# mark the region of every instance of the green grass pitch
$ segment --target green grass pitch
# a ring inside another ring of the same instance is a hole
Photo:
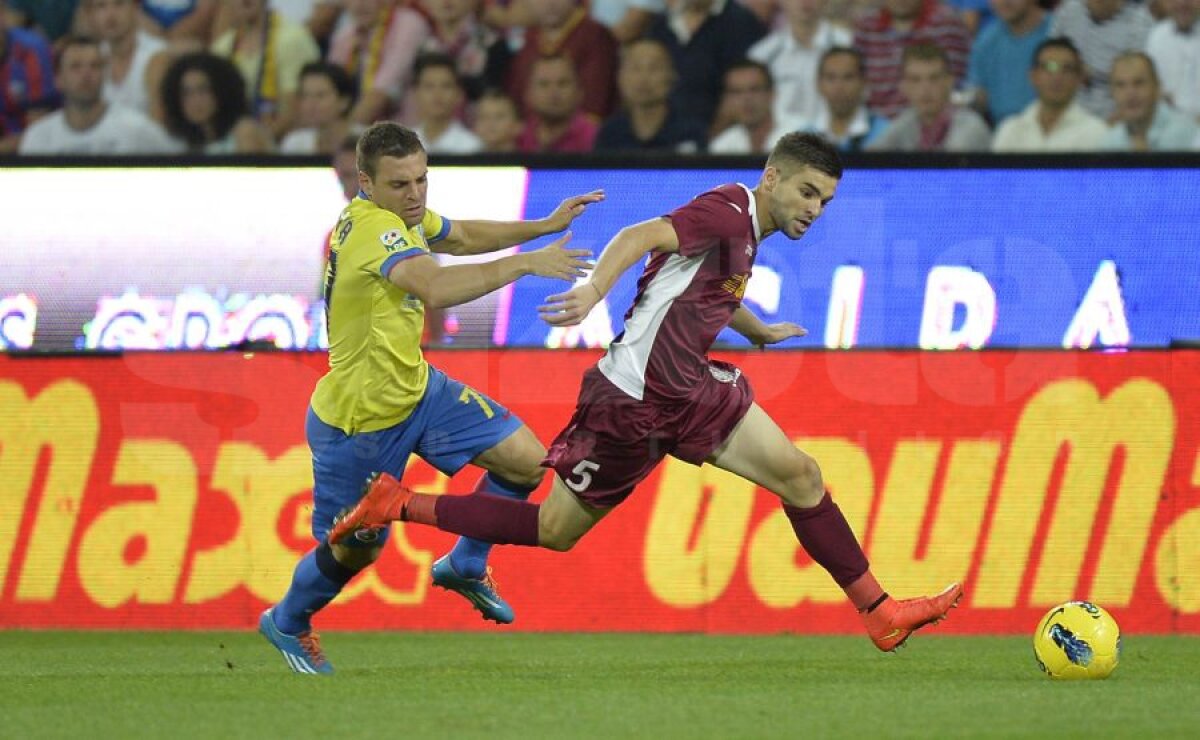
[[[959,637],[919,634],[897,655],[880,654],[862,637],[479,633],[328,633],[322,642],[339,672],[332,677],[296,676],[258,634],[222,632],[0,632],[0,737],[153,738],[395,737],[466,738],[637,738],[1116,737],[1200,737],[1200,638],[1127,636],[1120,666],[1109,681],[1053,682],[1039,674],[1028,637]]]

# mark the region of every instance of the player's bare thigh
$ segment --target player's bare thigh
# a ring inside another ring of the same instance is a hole
[[[546,471],[540,464],[547,451],[527,425],[522,425],[519,429],[496,445],[477,456],[472,463],[489,471],[502,479],[518,485],[534,487],[540,483]]]
[[[753,482],[777,495],[791,505],[806,508],[818,505],[824,493],[824,485],[819,467],[813,458],[796,448],[780,428],[758,404],[754,403],[723,445],[714,452],[708,462]]]
[[[550,493],[540,506],[539,513],[539,546],[558,551],[568,551],[597,523],[612,510],[592,507],[580,500],[556,474]]]

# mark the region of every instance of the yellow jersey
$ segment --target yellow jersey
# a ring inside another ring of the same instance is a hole
[[[326,268],[324,290],[329,341],[329,371],[317,384],[310,403],[318,419],[349,434],[377,431],[404,422],[424,395],[429,370],[420,348],[425,311],[421,300],[391,283],[387,273],[402,260],[430,253],[429,244],[444,239],[452,223],[427,209],[421,223],[409,229],[398,215],[379,207],[360,193],[343,211],[330,237],[330,258]]]

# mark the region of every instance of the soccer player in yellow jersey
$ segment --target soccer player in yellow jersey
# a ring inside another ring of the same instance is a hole
[[[569,233],[541,249],[474,264],[440,266],[430,253],[484,254],[563,230],[591,204],[604,199],[601,191],[569,197],[544,219],[516,222],[450,221],[427,209],[427,155],[414,131],[386,121],[368,128],[357,143],[360,192],[343,212],[332,234],[324,287],[330,347],[330,368],[313,393],[305,427],[314,470],[312,533],[321,544],[301,559],[285,598],[260,616],[259,629],[283,655],[291,670],[302,673],[332,673],[310,621],[313,614],[330,602],[352,577],[380,556],[388,531],[367,532],[332,547],[325,538],[338,512],[357,503],[367,478],[380,470],[400,478],[410,454],[414,452],[450,476],[470,462],[487,470],[475,490],[524,500],[542,479],[545,448],[520,420],[493,400],[452,379],[424,360],[420,348],[425,306],[448,307],[471,301],[528,274],[572,280],[587,274],[589,251],[565,248]],[[466,596],[485,618],[504,624],[513,620],[512,610],[499,596],[485,566],[490,544],[464,538],[432,567],[434,584]]]

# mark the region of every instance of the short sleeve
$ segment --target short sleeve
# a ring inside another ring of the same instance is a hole
[[[685,256],[696,256],[715,248],[725,241],[746,233],[748,215],[744,211],[744,207],[716,193],[706,193],[666,215],[671,222],[676,232],[679,243],[679,253]]]
[[[376,272],[386,279],[391,271],[399,262],[410,258],[429,254],[428,247],[424,244],[414,240],[401,223],[390,221],[375,229],[377,233],[368,235],[364,242],[365,253],[363,257],[366,269],[370,272]]]
[[[451,225],[451,221],[442,217],[433,211],[427,208],[421,223],[422,230],[425,236],[427,243],[432,244],[441,241],[448,235]]]

